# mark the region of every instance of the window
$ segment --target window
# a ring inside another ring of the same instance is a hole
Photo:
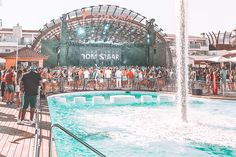
[[[5,52],[8,53],[12,50],[9,49],[5,49]]]

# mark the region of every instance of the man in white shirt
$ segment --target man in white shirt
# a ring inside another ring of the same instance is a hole
[[[120,90],[121,86],[121,77],[122,73],[121,73],[120,69],[117,68],[115,73],[116,81],[116,88],[119,88]]]
[[[107,67],[104,73],[105,73],[105,78],[108,82],[108,88],[110,88],[110,81],[112,72],[110,72],[112,71],[108,68]]]
[[[84,75],[84,81],[83,90],[86,90],[87,88],[87,84],[88,80],[90,77],[90,73],[86,67],[83,73]]]
[[[110,79],[111,77],[111,70],[108,68],[106,68],[105,73],[105,78]]]

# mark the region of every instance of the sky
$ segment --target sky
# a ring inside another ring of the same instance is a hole
[[[177,0],[0,0],[0,19],[2,19],[2,23],[4,28],[11,28],[18,23],[25,29],[31,29],[38,30],[42,28],[44,24],[49,23],[53,19],[57,19],[64,13],[90,6],[95,6],[100,4],[107,5],[105,4],[116,5],[129,9],[139,13],[149,19],[153,18],[156,20],[156,24],[162,28],[164,33],[170,34],[176,32],[176,17],[177,11],[176,7],[177,3]],[[205,32],[231,31],[236,28],[236,14],[235,10],[236,4],[236,0],[188,0],[188,33],[191,35],[199,35],[204,32]]]

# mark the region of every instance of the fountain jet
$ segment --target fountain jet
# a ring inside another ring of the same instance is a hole
[[[186,9],[187,4],[187,0],[178,0],[177,9],[177,26],[176,41],[176,45],[177,67],[176,71],[177,73],[177,105],[180,109],[181,113],[181,118],[183,122],[187,122],[187,104],[188,84],[188,41],[187,24],[187,20],[186,22],[187,16]]]

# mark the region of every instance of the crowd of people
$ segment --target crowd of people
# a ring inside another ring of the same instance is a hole
[[[220,89],[223,96],[226,91],[234,92],[236,89],[236,67],[232,69],[226,66],[212,65],[211,66],[207,66],[203,68],[199,67],[191,67],[190,65],[189,75],[190,87],[193,88],[200,88],[194,86],[199,86],[199,84],[203,84],[204,87],[201,88],[206,88],[208,93],[210,94],[211,93],[215,95],[218,93],[218,89]]]
[[[163,67],[146,67],[131,66],[127,67],[69,67],[57,67],[53,69],[44,68],[41,72],[42,79],[43,85],[43,92],[45,93],[49,92],[54,91],[59,88],[62,90],[65,90],[65,88],[73,90],[84,89],[82,90],[92,89],[96,90],[111,89],[119,89],[124,88],[133,89],[137,89],[143,86],[147,87],[149,89],[153,89],[158,88],[158,90],[162,90],[165,84],[165,78],[174,80],[174,72],[170,69]]]
[[[130,89],[141,90],[139,89],[148,90],[154,90],[159,91],[166,90],[175,91],[176,87],[175,82],[176,76],[176,72],[174,68],[160,67],[142,67],[138,66],[104,67],[99,67],[95,66],[93,67],[57,67],[52,69],[48,68],[41,69],[40,71],[43,81],[43,92],[45,93],[54,91],[58,90],[62,91],[67,90],[93,90],[116,89]],[[189,66],[189,83],[190,91],[194,88],[199,88],[206,89],[208,93],[216,94],[220,92],[214,91],[224,87],[226,91],[234,91],[236,88],[236,69],[230,69],[225,66],[221,67],[217,66],[195,67]],[[225,86],[221,86],[220,82],[221,83]]]
[[[16,107],[19,112],[18,113],[18,117],[17,124],[24,124],[25,117],[26,111],[30,105],[30,118],[29,122],[31,126],[35,123],[34,119],[34,115],[37,101],[37,97],[39,93],[39,89],[41,77],[37,70],[37,67],[33,66],[31,67],[27,69],[20,69],[17,71],[12,68],[10,68],[6,70],[1,71],[1,89],[2,101],[7,103],[5,104],[9,105],[12,104],[16,104]]]
[[[1,78],[1,89],[2,101],[6,102],[6,104],[16,104],[16,107],[19,111],[18,119],[19,119],[18,123],[21,124],[25,116],[25,112],[29,105],[31,106],[31,115],[30,119],[32,124],[36,101],[36,96],[38,93],[37,88],[41,83],[41,94],[44,95],[51,92],[59,91],[90,90],[124,89],[135,90],[149,90],[160,91],[164,90],[175,91],[176,87],[175,85],[176,73],[175,68],[159,67],[130,66],[110,67],[100,67],[96,66],[90,67],[74,67],[36,68],[34,65],[29,68],[22,68],[16,71],[14,68],[4,69],[0,72]],[[224,91],[236,91],[236,66],[234,69],[230,69],[225,66],[223,67],[215,66],[197,67],[189,66],[189,89],[199,88],[206,90],[207,93],[212,94],[219,94],[218,89],[224,96]],[[24,98],[24,103],[21,102]]]

